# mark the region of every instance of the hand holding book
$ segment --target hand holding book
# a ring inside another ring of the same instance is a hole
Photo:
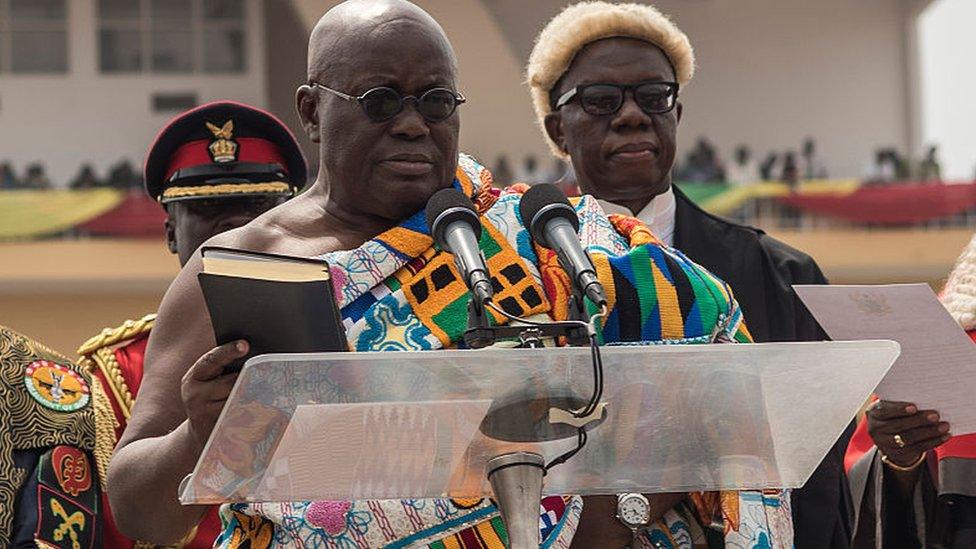
[[[250,344],[250,353],[233,363],[225,372],[239,371],[247,359],[260,354],[338,351],[349,350],[335,297],[327,261],[214,247],[203,247],[202,252],[204,270],[198,277],[211,318],[218,345],[242,339]]]

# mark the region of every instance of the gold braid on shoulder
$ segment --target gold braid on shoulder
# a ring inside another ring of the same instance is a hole
[[[157,314],[151,313],[138,320],[128,320],[120,326],[115,328],[106,328],[98,335],[85,342],[77,351],[81,358],[79,362],[88,372],[93,374],[96,368],[101,370],[107,382],[108,387],[115,399],[125,419],[129,419],[134,400],[133,396],[123,377],[121,368],[116,358],[112,347],[146,333],[152,329]]]

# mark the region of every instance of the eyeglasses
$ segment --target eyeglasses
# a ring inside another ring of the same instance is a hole
[[[679,84],[672,82],[644,82],[630,85],[624,85],[600,83],[577,86],[563,94],[557,101],[554,109],[558,110],[577,97],[583,110],[591,115],[600,116],[612,115],[619,111],[624,102],[626,93],[632,90],[634,99],[639,108],[647,114],[663,114],[669,112],[674,108],[678,94]]]
[[[396,116],[403,110],[405,101],[412,100],[416,103],[417,110],[427,122],[439,122],[447,119],[454,113],[458,105],[463,103],[467,100],[459,93],[446,88],[431,88],[419,96],[405,95],[390,87],[379,87],[373,88],[358,96],[349,95],[330,88],[313,81],[309,85],[329,92],[347,101],[356,101],[370,120],[374,122],[383,122]]]

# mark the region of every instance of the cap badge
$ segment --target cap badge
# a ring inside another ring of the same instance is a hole
[[[233,138],[234,125],[233,120],[229,120],[220,127],[206,121],[206,126],[215,137],[208,147],[209,152],[213,162],[218,163],[234,162],[237,158],[238,144]]]

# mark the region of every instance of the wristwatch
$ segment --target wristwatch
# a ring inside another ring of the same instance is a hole
[[[650,522],[650,506],[649,501],[643,494],[637,493],[627,493],[618,495],[617,513],[616,518],[626,526],[631,529],[635,536],[642,530],[647,527]]]

